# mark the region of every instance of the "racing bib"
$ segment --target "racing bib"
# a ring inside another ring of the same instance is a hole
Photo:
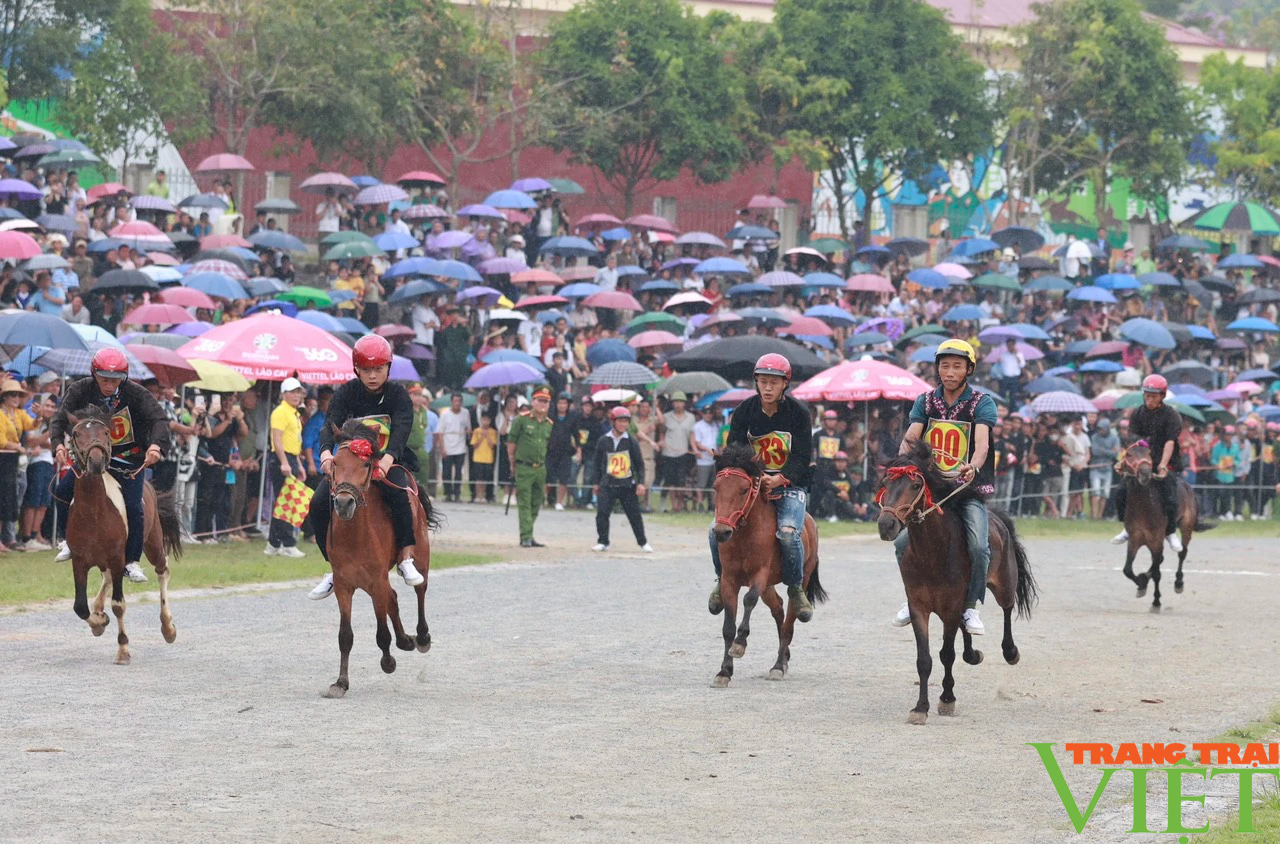
[[[932,449],[935,461],[939,468],[945,472],[954,471],[962,462],[966,461],[970,453],[972,429],[972,423],[967,421],[930,419],[925,434],[926,440]]]
[[[377,436],[377,447],[380,452],[385,451],[389,444],[390,430],[390,415],[374,415],[358,418],[357,421],[373,430]]]
[[[612,478],[620,480],[630,478],[632,474],[632,468],[631,455],[629,451],[610,453],[609,455],[607,469],[607,474]]]
[[[786,466],[792,446],[792,434],[788,432],[773,431],[757,437],[748,436],[758,458],[766,470],[773,471],[779,471]]]
[[[850,482],[846,480],[838,480],[832,482],[832,486],[839,492],[847,494],[850,492],[851,486]]]
[[[126,407],[111,417],[109,437],[113,447],[134,444],[134,433],[130,410]]]
[[[821,459],[834,460],[835,456],[839,450],[840,441],[834,437],[823,436],[819,438],[818,445],[818,455]]]

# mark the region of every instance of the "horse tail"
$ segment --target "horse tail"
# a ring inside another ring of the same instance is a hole
[[[444,521],[443,516],[434,506],[428,495],[426,487],[420,483],[417,486],[418,498],[423,510],[426,520],[428,528],[431,533],[438,533],[443,526]]]
[[[1214,529],[1219,526],[1219,522],[1215,520],[1204,518],[1197,518],[1197,520],[1193,527],[1193,532],[1202,532]]]
[[[989,510],[1006,528],[1016,561],[1017,581],[1015,591],[1016,610],[1019,618],[1030,618],[1032,608],[1038,600],[1038,590],[1025,549],[1016,532],[1014,521],[1008,513],[995,508]]]
[[[155,497],[157,515],[161,529],[163,546],[167,555],[175,560],[180,559],[183,553],[180,521],[175,496],[171,490],[162,494],[157,493]]]
[[[819,562],[815,560],[815,565],[810,577],[806,592],[807,596],[811,603],[821,603],[828,601],[828,594],[820,583],[819,574]]]

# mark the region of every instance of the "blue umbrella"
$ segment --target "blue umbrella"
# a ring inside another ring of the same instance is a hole
[[[370,329],[357,319],[353,317],[344,317],[340,316],[335,318],[343,332],[359,336],[370,333]]]
[[[1149,347],[1161,349],[1173,349],[1178,344],[1169,329],[1152,320],[1144,318],[1135,318],[1126,321],[1119,327],[1118,335],[1127,340]]]
[[[771,295],[775,290],[767,285],[756,283],[744,283],[730,287],[725,291],[725,295],[731,298],[743,296],[762,295]]]
[[[977,305],[961,304],[952,307],[939,318],[942,322],[953,321],[977,321],[983,319],[983,313]]]
[[[1234,268],[1247,269],[1259,269],[1265,267],[1264,263],[1254,256],[1246,254],[1237,253],[1229,256],[1217,263],[1217,268],[1222,269],[1230,269]]]
[[[391,266],[385,274],[385,277],[391,278],[421,275],[427,276],[436,275],[439,261],[435,259],[424,257],[410,257],[399,261]]]
[[[1099,341],[1093,340],[1079,340],[1067,344],[1064,348],[1064,354],[1071,356],[1081,356],[1085,355],[1097,345]]]
[[[831,337],[816,335],[794,335],[794,339],[812,345],[825,349],[831,350],[835,350],[835,345]]]
[[[617,273],[619,277],[634,276],[647,276],[648,272],[644,269],[635,265],[622,265],[617,268]]]
[[[1210,407],[1219,406],[1217,403],[1205,396],[1189,392],[1184,392],[1177,395],[1177,401],[1182,404],[1193,407]]]
[[[552,237],[542,245],[538,252],[559,255],[565,257],[587,257],[596,255],[598,251],[592,243],[584,238],[573,236]]]
[[[560,319],[568,320],[568,315],[564,312],[557,309],[549,309],[538,312],[535,318],[539,324],[544,324],[556,322]]]
[[[20,212],[15,209],[7,207],[0,207],[0,221],[26,219],[26,217]],[[37,218],[37,222],[39,222],[39,218]]]
[[[571,299],[584,298],[603,291],[601,286],[591,282],[576,282],[560,288],[556,294]]]
[[[1213,249],[1213,245],[1197,237],[1186,235],[1173,235],[1163,239],[1157,244],[1157,248],[1164,249],[1186,249],[1196,251],[1206,252]]]
[[[859,257],[876,256],[882,256],[886,258],[892,256],[892,250],[885,246],[875,245],[868,245],[862,247],[856,251],[855,255]]]
[[[701,261],[693,267],[693,272],[699,274],[729,274],[750,275],[750,269],[744,264],[734,259],[722,257],[715,257]]]
[[[698,410],[714,407],[716,401],[729,390],[720,390],[712,392],[706,394],[693,403],[693,407]]]
[[[43,214],[36,217],[36,222],[48,231],[53,231],[65,233],[75,232],[78,228],[78,225],[72,217],[66,215],[50,214]]]
[[[295,252],[307,250],[307,246],[300,238],[284,232],[263,229],[257,232],[246,239],[256,247]]]
[[[1267,332],[1269,333],[1280,332],[1280,326],[1264,318],[1258,317],[1245,317],[1234,321],[1226,326],[1227,330],[1250,332]]]
[[[378,179],[369,175],[358,175],[349,177],[351,181],[359,187],[363,188],[371,187],[382,183]]]
[[[1069,365],[1062,365],[1046,370],[1043,375],[1053,377],[1067,377],[1074,376],[1076,372],[1075,368]]]
[[[201,272],[184,277],[183,282],[184,286],[199,290],[210,296],[235,300],[245,298],[247,290],[237,281],[220,273],[208,272]]]
[[[312,310],[305,310],[295,314],[296,318],[301,321],[326,331],[332,332],[339,331],[345,331],[344,327],[334,316],[320,311]]]
[[[90,243],[87,249],[88,253],[93,254],[105,254],[106,252],[118,249],[121,245],[125,245],[125,241],[120,239],[107,237]]]
[[[387,300],[388,304],[394,304],[399,302],[418,298],[425,295],[431,295],[448,290],[448,287],[432,280],[423,278],[410,281],[397,288]]]
[[[1087,362],[1080,367],[1081,372],[1116,373],[1123,371],[1125,367],[1119,363],[1112,361],[1099,359]]]
[[[407,234],[397,231],[386,231],[372,239],[377,246],[387,252],[391,252],[403,249],[410,249],[421,245],[419,241]]]
[[[674,282],[663,279],[656,279],[645,282],[638,290],[638,292],[675,292],[680,290],[680,286]]]
[[[276,310],[287,316],[294,317],[298,315],[299,311],[298,306],[290,302],[279,300],[269,300],[257,304],[245,311],[245,317],[255,313]]]
[[[456,301],[475,301],[480,307],[492,307],[502,296],[501,291],[485,286],[472,286],[458,293]]]
[[[1166,272],[1157,271],[1146,273],[1137,277],[1139,282],[1146,286],[1155,286],[1182,287],[1182,283],[1174,276]]]
[[[59,317],[36,312],[23,312],[0,315],[0,345],[11,346],[43,346],[51,348],[88,349],[85,340],[70,325]]]
[[[827,288],[844,288],[846,283],[841,277],[832,273],[822,272],[811,272],[804,275],[804,287]]]
[[[1193,338],[1199,340],[1216,341],[1217,337],[1213,332],[1206,327],[1192,324],[1187,326],[1187,329]]]
[[[480,359],[482,363],[489,364],[508,362],[518,362],[523,363],[540,372],[546,372],[546,366],[535,357],[522,351],[511,349],[502,349],[489,353]]]
[[[846,341],[845,345],[849,348],[874,345],[891,342],[891,338],[884,334],[874,331],[868,331],[853,335]]]
[[[1000,244],[992,240],[984,238],[974,238],[955,244],[951,254],[960,257],[970,257],[981,254],[998,251],[1002,248]]]
[[[1118,301],[1111,292],[1095,286],[1090,285],[1072,290],[1065,298],[1076,301],[1085,301],[1110,304],[1114,304]]]
[[[540,383],[546,380],[542,372],[524,363],[512,361],[495,363],[483,367],[472,374],[464,384],[464,388],[471,389],[490,388],[529,383]]]
[[[37,376],[48,370],[44,366],[37,364],[35,360],[50,351],[49,347],[39,346],[32,346],[25,348],[4,367],[6,371],[15,372],[25,377]]]
[[[1050,336],[1046,331],[1038,326],[1027,323],[1014,323],[1007,327],[1015,329],[1019,332],[1024,339],[1031,340],[1049,340]]]
[[[615,339],[604,339],[596,342],[587,347],[586,356],[592,367],[599,367],[607,363],[619,361],[635,362],[637,352],[623,341]]]
[[[437,261],[433,274],[436,275],[461,281],[467,281],[479,283],[484,280],[477,270],[470,265],[463,262],[451,259]]]
[[[908,362],[919,363],[931,363],[935,361],[937,345],[926,345],[915,350],[909,355]]]
[[[624,241],[630,239],[631,235],[630,231],[624,227],[617,227],[600,232],[600,237],[605,240],[612,241]]]
[[[1073,382],[1061,377],[1043,375],[1024,385],[1023,390],[1030,394],[1037,394],[1049,392],[1062,391],[1081,394],[1080,388]]]
[[[738,225],[725,234],[726,240],[743,240],[754,239],[775,240],[779,238],[779,234],[767,228],[753,225]]]
[[[483,204],[492,207],[502,209],[532,209],[537,207],[537,203],[525,191],[510,189],[494,191],[485,199]]]
[[[829,324],[846,326],[854,324],[855,320],[851,314],[835,305],[820,305],[809,308],[804,312],[804,316],[820,319]]]
[[[1268,369],[1256,368],[1252,368],[1239,373],[1235,378],[1239,381],[1265,381],[1280,378],[1280,374]]]
[[[1110,273],[1097,277],[1094,281],[1094,285],[1109,290],[1118,290],[1139,289],[1141,285],[1137,278],[1130,274],[1118,273]]]
[[[338,289],[328,291],[331,303],[336,304],[353,300],[357,297],[355,291]]]
[[[1050,275],[1036,277],[1023,286],[1024,292],[1064,292],[1074,289],[1071,283],[1059,277]]]
[[[947,277],[940,273],[934,270],[926,268],[918,268],[911,271],[907,274],[907,279],[912,282],[924,288],[937,289],[945,289],[950,286]]]
[[[250,280],[245,286],[246,290],[255,298],[274,295],[278,293],[284,292],[289,289],[288,285],[279,279],[272,277],[260,277]]]

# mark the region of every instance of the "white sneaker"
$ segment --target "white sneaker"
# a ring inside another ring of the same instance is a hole
[[[985,629],[979,617],[979,611],[976,608],[972,609],[966,609],[962,618],[965,630],[972,635],[977,636],[984,635]]]
[[[67,544],[66,540],[62,540],[58,547],[58,553],[55,558],[55,562],[62,562],[70,560],[72,558],[72,554]]]
[[[415,587],[423,583],[424,579],[420,572],[415,568],[413,558],[409,558],[398,563],[396,567],[398,572],[404,581],[408,586]]]
[[[276,550],[276,555],[281,557],[292,558],[304,558],[307,554],[295,546],[285,547],[283,546]]]
[[[1126,543],[1129,539],[1129,535],[1126,528],[1122,530],[1122,531],[1110,540],[1111,544],[1119,545]]]
[[[1243,517],[1242,516],[1238,514],[1232,513],[1232,520],[1239,521],[1243,521]]]
[[[53,550],[53,546],[50,545],[37,538],[31,538],[26,545],[28,551],[44,551]]]
[[[589,510],[594,510],[595,506],[593,502],[589,502],[584,506]]]
[[[268,544],[264,549],[263,553],[267,556],[275,556],[279,555],[280,549]]]
[[[895,616],[892,622],[893,626],[898,627],[904,627],[911,624],[911,616],[908,602],[904,602]]]
[[[555,511],[564,511],[564,505],[558,502],[554,506]]]
[[[308,597],[312,600],[322,600],[332,595],[334,588],[333,574],[331,572],[325,574],[319,584],[310,591]]]
[[[124,574],[131,582],[138,583],[145,583],[148,579],[146,575],[137,562],[126,563],[124,570]]]
[[[603,552],[608,549],[608,545],[604,543],[598,543],[593,545],[591,550],[595,552]]]
[[[651,544],[647,543],[641,547],[642,552],[647,553],[654,553],[654,549]]]
[[[1170,548],[1176,553],[1181,553],[1184,549],[1177,532],[1171,533],[1166,536],[1166,541]]]
[[[828,523],[834,523],[838,521],[837,516],[833,514],[827,518]]]

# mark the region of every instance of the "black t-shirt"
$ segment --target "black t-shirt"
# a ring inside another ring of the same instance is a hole
[[[222,433],[214,437],[202,437],[202,443],[210,455],[219,463],[224,465],[228,463],[238,427],[234,420]],[[219,415],[211,414],[207,417],[210,430],[216,430],[222,424],[223,418]]]
[[[546,379],[553,396],[559,396],[566,391],[568,380],[568,373],[565,371],[558,371],[553,368],[548,368],[545,374]]]
[[[1041,477],[1047,477],[1060,474],[1064,455],[1064,450],[1059,442],[1051,440],[1046,437],[1036,442],[1034,449],[1041,466]]]
[[[551,416],[553,427],[548,443],[547,454],[548,458],[561,458],[574,454],[578,446],[576,435],[580,426],[581,414],[575,410],[571,410],[563,417]]]
[[[808,491],[812,481],[812,433],[810,412],[806,404],[788,395],[783,397],[775,414],[771,417],[763,412],[760,399],[757,394],[744,400],[733,413],[727,443],[732,444],[751,444],[768,472],[781,472],[793,487]]]
[[[1154,411],[1148,410],[1145,405],[1135,409],[1131,415],[1129,429],[1131,435],[1149,441],[1154,468],[1158,468],[1166,442],[1172,441],[1174,445],[1169,463],[1169,471],[1175,473],[1181,470],[1179,437],[1181,430],[1181,417],[1175,409],[1166,404]]]

